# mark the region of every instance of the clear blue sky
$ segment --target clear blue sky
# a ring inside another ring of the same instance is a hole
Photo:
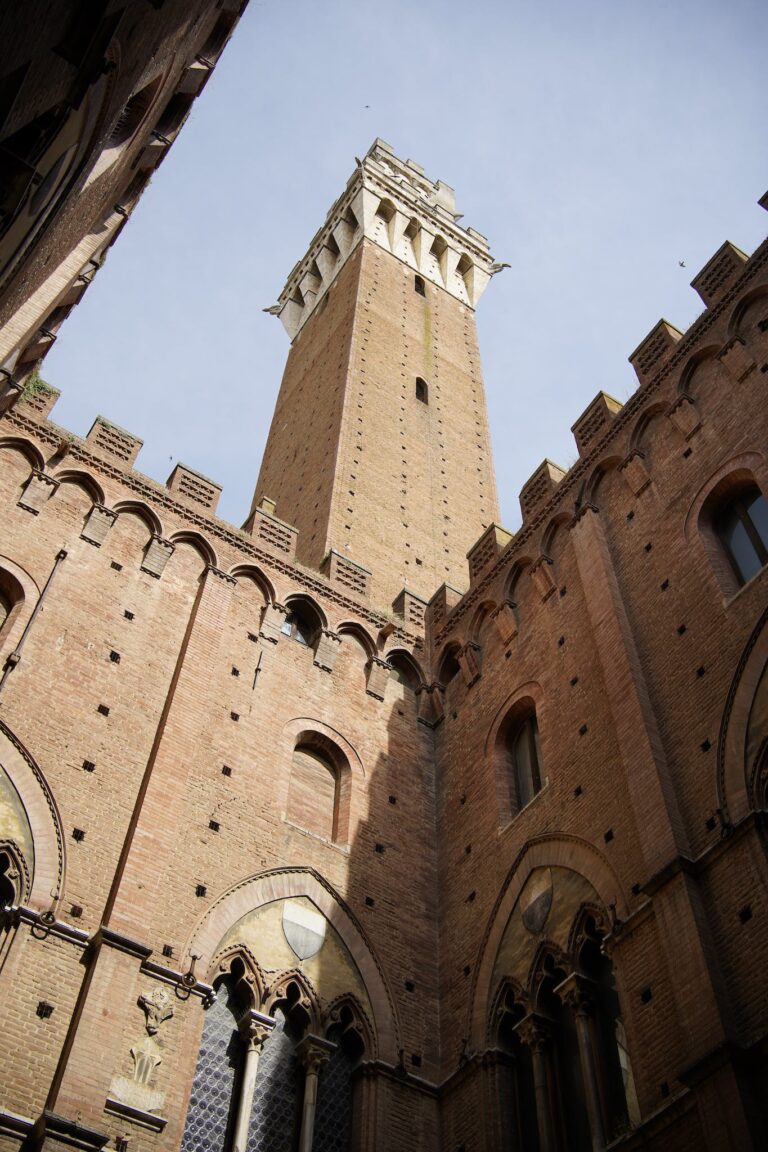
[[[145,440],[138,469],[163,482],[179,460],[224,484],[220,515],[240,525],[247,513],[288,346],[281,323],[260,310],[272,303],[363,152],[377,135],[454,187],[463,221],[489,236],[495,257],[513,266],[493,280],[477,311],[503,522],[513,530],[519,523],[518,490],[546,455],[567,467],[577,455],[569,428],[600,389],[625,400],[637,383],[626,358],[662,315],[684,330],[703,307],[688,283],[726,238],[751,252],[768,230],[768,217],[755,203],[768,187],[765,45],[768,41],[768,4],[746,0],[479,0],[474,3],[352,0],[252,0],[204,95],[85,298],[66,324],[43,372],[63,392],[53,418],[82,435],[98,412]]]

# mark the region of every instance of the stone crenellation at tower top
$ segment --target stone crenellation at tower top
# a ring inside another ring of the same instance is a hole
[[[293,268],[274,308],[292,340],[318,306],[344,264],[363,238],[367,238],[470,308],[474,308],[494,271],[493,260],[487,239],[475,229],[460,226],[461,214],[456,212],[454,189],[441,181],[431,181],[417,162],[399,159],[386,141],[376,139],[349,179],[344,192],[332,206],[322,227],[312,240],[305,256]]]

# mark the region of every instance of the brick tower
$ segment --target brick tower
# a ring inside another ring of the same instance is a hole
[[[453,190],[440,181],[432,183],[414,161],[401,162],[386,143],[376,139],[289,278],[275,307],[292,341],[254,499],[299,529],[298,558],[312,568],[335,563],[348,568],[350,583],[368,582],[376,605],[387,608],[403,588],[427,598],[443,582],[465,586],[466,550],[499,515],[473,310],[493,271],[489,246],[481,233],[458,226]]]

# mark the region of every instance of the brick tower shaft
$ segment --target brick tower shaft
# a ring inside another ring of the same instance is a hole
[[[427,599],[441,583],[466,586],[466,551],[485,528],[499,516],[473,307],[491,275],[491,257],[484,237],[457,225],[452,189],[426,179],[417,164],[399,161],[386,144],[377,140],[360,165],[280,297],[281,318],[293,339],[256,489],[254,507],[266,498],[275,502],[276,515],[299,528],[298,559],[319,568],[332,551],[370,572],[371,595],[378,606],[388,608],[403,587]]]

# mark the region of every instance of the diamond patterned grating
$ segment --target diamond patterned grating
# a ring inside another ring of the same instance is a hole
[[[275,1028],[265,1043],[260,1057],[246,1152],[294,1152],[298,1141],[299,1129],[299,1091],[302,1081],[301,1069],[294,1052],[293,1042],[285,1030],[285,1018],[278,1009],[275,1014]]]
[[[241,1043],[235,1021],[235,1006],[230,987],[225,983],[220,986],[217,999],[207,1011],[181,1148],[183,1152],[224,1152],[227,1142],[228,1131],[233,1119],[235,1079],[241,1055]]]

